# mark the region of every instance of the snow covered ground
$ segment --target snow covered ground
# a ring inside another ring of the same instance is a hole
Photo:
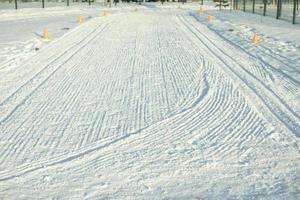
[[[300,26],[266,17],[261,21],[259,15],[255,20],[252,14],[227,11],[220,12],[209,6],[204,6],[204,15],[195,14],[199,4],[170,4],[120,5],[109,12],[109,16],[100,16],[105,8],[87,8],[73,7],[60,12],[60,8],[49,8],[45,13],[38,9],[21,10],[12,15],[3,11],[0,15],[4,16],[0,22],[0,166],[0,199],[300,199],[300,132],[299,107]],[[39,35],[45,25],[49,27],[51,41],[43,41]],[[250,43],[251,36],[256,31],[260,42],[257,46]],[[75,19],[79,15],[84,16],[84,23],[78,26]],[[215,16],[212,22],[207,21],[207,14]]]

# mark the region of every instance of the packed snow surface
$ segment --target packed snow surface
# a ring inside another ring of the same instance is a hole
[[[73,25],[65,34],[58,32],[56,40],[44,42],[41,38],[26,38],[14,45],[15,53],[10,52],[11,45],[2,42],[0,68],[0,199],[257,199],[300,199],[300,127],[299,44],[293,40],[282,42],[266,32],[259,34],[259,45],[250,44],[250,35],[261,27],[250,28],[240,22],[234,23],[225,15],[217,15],[213,9],[198,16],[195,11],[199,6],[188,6],[147,4],[134,11],[135,6],[100,17],[100,11],[81,25]],[[34,53],[23,51],[37,46],[43,47]],[[206,20],[208,12],[216,16],[211,23]],[[18,55],[24,58],[19,62],[11,58]],[[299,26],[286,27],[299,32]],[[288,44],[280,49],[278,44]],[[6,21],[13,20],[11,14]],[[234,17],[232,13],[226,15]]]

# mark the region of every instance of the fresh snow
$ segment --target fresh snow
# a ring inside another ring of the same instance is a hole
[[[220,12],[211,6],[203,6],[204,15],[197,15],[198,3],[183,4],[169,3],[163,4],[147,3],[140,6],[136,4],[119,4],[115,8],[78,6],[68,8],[26,9],[15,11],[1,10],[0,18],[0,199],[300,199],[300,123],[299,116],[300,26],[266,17],[261,20],[259,16],[226,9]],[[41,31],[46,25],[49,30],[50,40],[46,41],[41,38]],[[250,43],[253,32],[258,34],[259,42],[257,46]],[[84,22],[78,26],[75,18],[83,15]],[[212,22],[207,21],[207,14],[215,16]],[[101,16],[104,10],[108,11],[108,17]]]

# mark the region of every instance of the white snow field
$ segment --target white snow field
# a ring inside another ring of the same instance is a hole
[[[130,8],[117,10],[106,17],[93,17],[63,34],[58,34],[56,39],[47,42],[37,39],[42,47],[38,52],[28,53],[19,49],[24,57],[22,62],[0,68],[0,199],[300,199],[300,106],[299,102],[300,94],[299,76],[300,56],[299,39],[300,28],[267,17],[268,23],[254,24],[239,12],[224,11],[220,14],[205,7],[205,14],[198,16],[194,11],[200,7],[196,4],[187,4],[177,8],[178,4],[147,4],[140,6],[137,12],[131,11],[137,6],[133,4]],[[251,33],[258,31],[259,41],[257,46],[250,43]],[[287,29],[290,37],[282,36],[278,30],[281,26]],[[207,21],[207,13],[214,14],[213,22]],[[269,21],[279,25],[271,28]],[[30,40],[29,35],[21,41]],[[4,62],[13,62],[10,57]],[[269,27],[264,33],[263,27]],[[6,57],[4,52],[0,57]]]

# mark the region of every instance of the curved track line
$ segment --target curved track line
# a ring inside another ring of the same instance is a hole
[[[264,105],[268,108],[269,112],[279,120],[282,123],[292,132],[299,137],[300,130],[299,121],[299,116],[295,113],[272,91],[263,83],[255,77],[235,60],[221,49],[205,35],[198,30],[191,24],[187,25],[187,20],[181,18],[182,23],[184,24],[186,28],[192,32],[199,40],[210,52],[216,58],[229,70],[233,73],[235,77],[245,84],[252,92],[252,94],[256,95]],[[225,58],[229,60],[245,72],[243,77],[236,71],[227,63],[219,57]],[[277,111],[273,109],[279,109],[281,106],[281,110]],[[195,30],[194,32],[190,26],[192,26]],[[199,33],[202,38],[199,38]],[[274,105],[271,106],[269,102]],[[205,40],[201,39],[205,37]],[[249,77],[245,77],[246,74]],[[274,108],[275,104],[277,106]],[[292,118],[296,117],[296,119]]]

